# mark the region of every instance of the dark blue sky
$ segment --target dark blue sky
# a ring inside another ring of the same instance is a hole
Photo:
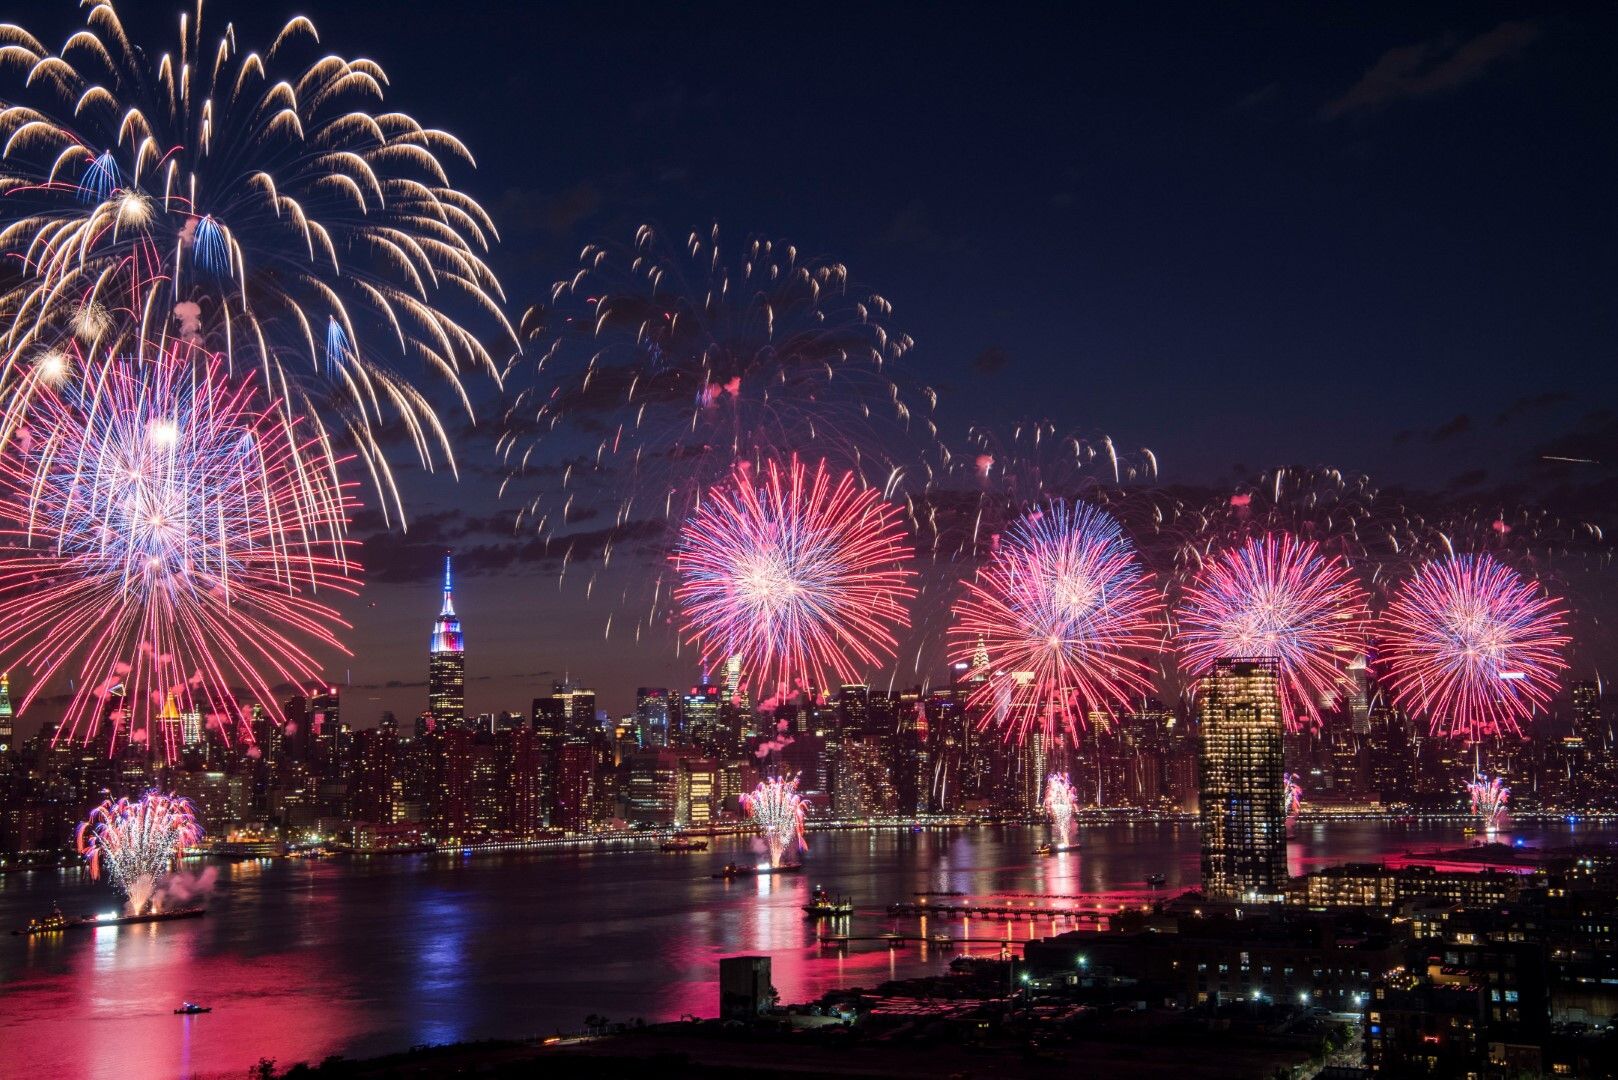
[[[837,258],[895,305],[893,323],[917,339],[911,369],[940,388],[946,433],[974,422],[1046,418],[1157,452],[1165,482],[1220,484],[1276,464],[1326,464],[1415,487],[1569,484],[1569,499],[1612,476],[1548,471],[1534,459],[1548,447],[1612,447],[1618,337],[1614,15],[1611,8],[1504,4],[1137,5],[373,3],[310,4],[326,49],[380,60],[392,77],[391,103],[466,140],[480,163],[462,182],[494,212],[505,241],[495,256],[517,318],[593,239],[625,240],[642,221],[679,233],[717,221],[731,234],[764,233]],[[623,709],[635,684],[689,680],[667,634],[638,643],[602,631],[624,584],[609,576],[584,600],[582,575],[558,589],[550,568],[519,565],[467,579],[463,591],[473,710],[521,706],[563,668],[600,685],[606,705]],[[366,558],[378,571],[355,615],[352,720],[369,725],[378,709],[418,712],[433,597],[432,552],[442,543],[501,543],[458,520],[516,510],[495,502],[487,439],[472,437],[460,452],[475,474],[456,488],[431,478],[406,483],[419,526],[407,542],[375,538]],[[210,19],[236,18],[249,42],[263,41],[295,8],[216,1]],[[56,25],[30,10],[30,26],[59,42],[77,18],[64,2]],[[1004,361],[991,375],[973,362],[991,349]]]

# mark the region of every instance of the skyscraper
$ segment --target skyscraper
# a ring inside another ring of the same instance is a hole
[[[451,555],[445,552],[442,608],[431,635],[428,685],[429,695],[429,710],[439,730],[461,728],[465,723],[464,667],[464,641],[460,623],[453,606],[451,567]]]
[[[1266,901],[1283,899],[1286,881],[1286,859],[1283,742],[1284,727],[1280,707],[1278,661],[1267,659],[1220,659],[1204,682],[1200,740],[1201,792],[1202,876],[1205,893],[1212,899]]]
[[[643,744],[651,746],[667,746],[670,741],[671,715],[669,690],[659,687],[639,687],[636,694],[636,716]]]

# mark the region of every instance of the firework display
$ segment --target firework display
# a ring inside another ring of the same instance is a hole
[[[1346,686],[1346,664],[1364,653],[1368,618],[1367,597],[1342,558],[1321,556],[1318,545],[1286,534],[1268,534],[1212,558],[1195,577],[1176,612],[1178,646],[1185,675],[1199,679],[1222,657],[1271,658],[1280,662],[1282,712],[1290,731],[1320,724],[1320,704],[1334,700]]]
[[[450,312],[464,308],[503,328],[500,287],[482,258],[497,234],[480,204],[452,184],[446,167],[472,159],[454,136],[382,107],[387,75],[376,62],[322,52],[313,23],[297,16],[260,52],[243,48],[230,24],[212,41],[205,39],[200,12],[180,15],[174,51],[152,51],[130,40],[112,3],[87,4],[86,26],[54,54],[20,26],[0,26],[0,65],[15,77],[0,93],[0,186],[8,211],[0,246],[18,275],[0,296],[1,386],[13,413],[29,407],[20,377],[39,358],[76,341],[94,356],[162,354],[178,339],[226,354],[236,370],[259,370],[279,399],[290,392],[312,407],[334,398],[334,414],[390,501],[398,498],[376,429],[397,417],[424,463],[450,455],[449,439],[432,406],[406,372],[421,364],[459,389],[459,374],[469,367],[499,374],[478,327],[463,326]]]
[[[761,462],[796,452],[830,459],[885,484],[906,455],[898,447],[910,437],[932,440],[932,391],[902,386],[893,370],[912,345],[909,337],[888,327],[892,309],[883,297],[852,285],[848,269],[835,261],[803,256],[793,245],[754,237],[729,244],[716,228],[671,246],[655,228],[644,226],[627,247],[593,244],[584,248],[577,273],[555,284],[549,304],[533,308],[522,319],[527,385],[519,379],[499,448],[517,484],[528,471],[545,479],[523,516],[542,536],[564,527],[576,498],[617,502],[619,522],[649,517],[684,519],[708,487],[723,480],[738,462]],[[556,475],[528,464],[536,449],[553,441],[590,450]]]
[[[110,753],[124,741],[143,742],[172,760],[178,725],[156,721],[171,698],[200,713],[227,743],[247,731],[238,722],[237,691],[257,702],[273,702],[275,682],[315,678],[320,670],[306,648],[315,643],[342,650],[334,632],[345,624],[316,594],[353,592],[342,533],[346,494],[306,459],[320,453],[262,399],[251,377],[231,377],[218,360],[189,362],[168,353],[154,362],[110,360],[43,387],[28,421],[0,457],[0,623],[7,629],[0,660],[35,674],[23,708],[59,674],[72,677],[74,689],[55,738],[88,742],[104,728]]]
[[[963,583],[965,594],[954,606],[949,636],[951,661],[972,665],[969,676],[981,680],[967,702],[1007,739],[1021,743],[1036,729],[1054,742],[1076,741],[1091,712],[1113,713],[1151,692],[1151,668],[1142,656],[1160,648],[1162,604],[1158,591],[1115,518],[1092,506],[1057,501],[1026,515],[1002,540],[977,577]]]
[[[1077,795],[1067,773],[1052,773],[1047,778],[1042,804],[1044,810],[1051,822],[1055,844],[1058,849],[1071,847],[1077,809]]]
[[[1434,733],[1475,740],[1488,735],[1520,733],[1520,724],[1549,704],[1557,689],[1557,674],[1567,666],[1563,653],[1570,639],[1564,632],[1566,618],[1557,601],[1509,567],[1486,555],[1457,555],[1428,562],[1396,590],[1379,627],[1378,669],[1395,702],[1412,715],[1427,719]]]
[[[1501,776],[1489,777],[1480,773],[1465,785],[1472,812],[1480,819],[1485,829],[1491,832],[1497,831],[1505,814],[1510,793]]]
[[[76,849],[85,856],[92,879],[106,874],[115,888],[128,898],[130,914],[144,914],[176,860],[204,834],[187,799],[153,789],[134,801],[124,798],[103,801],[76,830]]]
[[[1289,772],[1285,774],[1283,785],[1284,793],[1285,817],[1294,819],[1300,811],[1303,803],[1303,790],[1295,774]]]
[[[761,782],[753,792],[742,794],[743,806],[749,817],[759,828],[768,851],[768,867],[777,868],[787,865],[800,853],[808,849],[804,833],[804,817],[807,804],[798,791],[798,777],[774,778]]]
[[[871,489],[861,487],[851,472],[835,475],[821,461],[812,470],[794,456],[785,466],[770,462],[759,476],[746,463],[737,465],[728,483],[714,488],[682,530],[672,562],[680,581],[673,594],[682,612],[685,637],[700,648],[705,667],[718,658],[740,657],[742,667],[760,679],[761,696],[778,697],[827,684],[828,675],[849,682],[871,667],[891,660],[896,648],[895,631],[910,625],[905,603],[915,595],[900,513]]]

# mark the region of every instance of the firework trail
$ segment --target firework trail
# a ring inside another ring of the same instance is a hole
[[[1510,793],[1501,777],[1488,777],[1480,773],[1464,786],[1469,798],[1472,812],[1479,817],[1488,832],[1497,831],[1505,814]]]
[[[798,778],[774,778],[760,783],[755,790],[742,796],[743,807],[760,830],[768,849],[770,868],[778,868],[787,864],[788,859],[807,849],[804,828],[805,801],[798,793]]]
[[[868,669],[892,659],[896,646],[894,631],[910,625],[905,603],[914,596],[901,515],[872,489],[860,487],[852,473],[834,476],[822,461],[811,470],[794,456],[784,468],[771,461],[759,477],[745,463],[737,465],[728,483],[714,488],[682,530],[672,562],[679,580],[673,595],[682,611],[685,638],[700,647],[705,668],[719,658],[742,657],[742,669],[758,675],[761,697],[828,685],[827,676],[854,682]]]
[[[334,414],[365,460],[387,508],[398,498],[377,434],[381,424],[397,416],[427,466],[436,452],[452,463],[449,440],[431,405],[399,365],[422,363],[458,388],[463,368],[499,373],[478,332],[445,313],[463,304],[516,339],[500,313],[500,286],[482,259],[497,233],[479,203],[452,185],[445,165],[472,161],[459,139],[382,106],[387,75],[375,62],[321,52],[313,23],[297,16],[261,51],[243,50],[230,24],[215,42],[204,39],[200,13],[181,16],[174,51],[152,52],[130,40],[111,2],[87,4],[86,25],[54,54],[20,26],[0,26],[0,69],[17,77],[11,90],[0,89],[0,190],[9,211],[0,246],[21,279],[0,294],[0,336],[7,358],[0,379],[9,401],[0,443],[30,405],[16,387],[29,365],[74,340],[94,355],[164,353],[177,338],[227,355],[235,371],[259,369],[278,401],[292,394],[312,405],[333,397]]]
[[[55,739],[89,741],[107,720],[109,753],[124,736],[174,757],[175,726],[153,720],[172,698],[205,714],[227,743],[235,735],[238,691],[259,703],[274,703],[273,683],[315,679],[320,671],[300,640],[341,649],[333,628],[347,625],[315,596],[320,590],[353,593],[341,532],[348,498],[323,469],[307,465],[319,447],[290,440],[295,433],[258,394],[252,378],[231,378],[220,361],[188,362],[167,358],[154,362],[112,360],[46,387],[36,399],[29,426],[0,454],[0,626],[0,664],[30,671],[32,686],[22,708],[62,673],[76,685]]]
[[[134,802],[126,798],[104,801],[76,828],[76,849],[85,856],[92,878],[98,878],[105,871],[114,886],[128,898],[130,914],[142,914],[177,859],[204,834],[187,799],[153,789]]]
[[[1286,534],[1270,534],[1225,552],[1206,563],[1190,584],[1176,613],[1178,648],[1186,677],[1197,680],[1211,670],[1218,659],[1228,657],[1273,658],[1280,662],[1283,714],[1290,731],[1320,724],[1319,705],[1337,698],[1346,686],[1346,663],[1364,654],[1368,620],[1367,597],[1342,558],[1321,556],[1318,545]]]
[[[1285,814],[1286,818],[1295,818],[1300,811],[1303,803],[1303,790],[1295,774],[1287,773],[1283,779]]]
[[[1071,846],[1077,808],[1076,792],[1066,773],[1052,773],[1047,778],[1043,801],[1043,809],[1050,818],[1057,847],[1064,848]]]
[[[982,711],[985,726],[997,726],[1006,739],[1021,743],[1036,726],[1054,743],[1077,739],[1091,712],[1112,713],[1151,691],[1150,666],[1139,656],[1161,648],[1161,597],[1115,518],[1089,505],[1054,502],[1025,516],[1004,538],[977,577],[964,583],[965,595],[955,603],[949,635],[950,661],[975,665],[969,675],[985,679],[968,699],[968,706]],[[991,669],[982,671],[985,650]]]
[[[1565,632],[1565,614],[1555,599],[1488,555],[1457,555],[1428,563],[1397,588],[1379,626],[1378,668],[1394,702],[1411,714],[1428,720],[1434,733],[1476,740],[1487,735],[1520,734],[1520,724],[1550,702],[1558,687],[1558,673],[1568,666],[1562,654],[1570,639]]]
[[[722,241],[718,229],[691,233],[682,247],[673,248],[649,225],[626,247],[592,244],[583,250],[578,272],[554,286],[550,304],[532,308],[521,322],[527,385],[515,394],[499,447],[514,483],[540,481],[519,523],[548,538],[566,528],[574,505],[616,504],[618,526],[637,520],[684,520],[708,488],[728,477],[739,462],[763,465],[792,451],[829,459],[883,488],[894,488],[914,442],[936,440],[931,389],[908,389],[893,372],[913,343],[888,326],[892,308],[883,297],[855,287],[842,264],[803,256],[791,244],[752,237],[734,245]]]

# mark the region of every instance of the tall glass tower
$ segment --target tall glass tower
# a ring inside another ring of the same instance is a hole
[[[1272,901],[1284,899],[1287,884],[1283,744],[1284,725],[1280,708],[1278,660],[1266,659],[1220,659],[1204,682],[1199,751],[1201,774],[1201,863],[1204,891],[1210,898],[1233,901]]]
[[[428,708],[439,731],[465,727],[464,672],[464,641],[460,622],[454,610],[452,588],[451,555],[447,551],[444,560],[442,607],[431,634],[428,685]]]

